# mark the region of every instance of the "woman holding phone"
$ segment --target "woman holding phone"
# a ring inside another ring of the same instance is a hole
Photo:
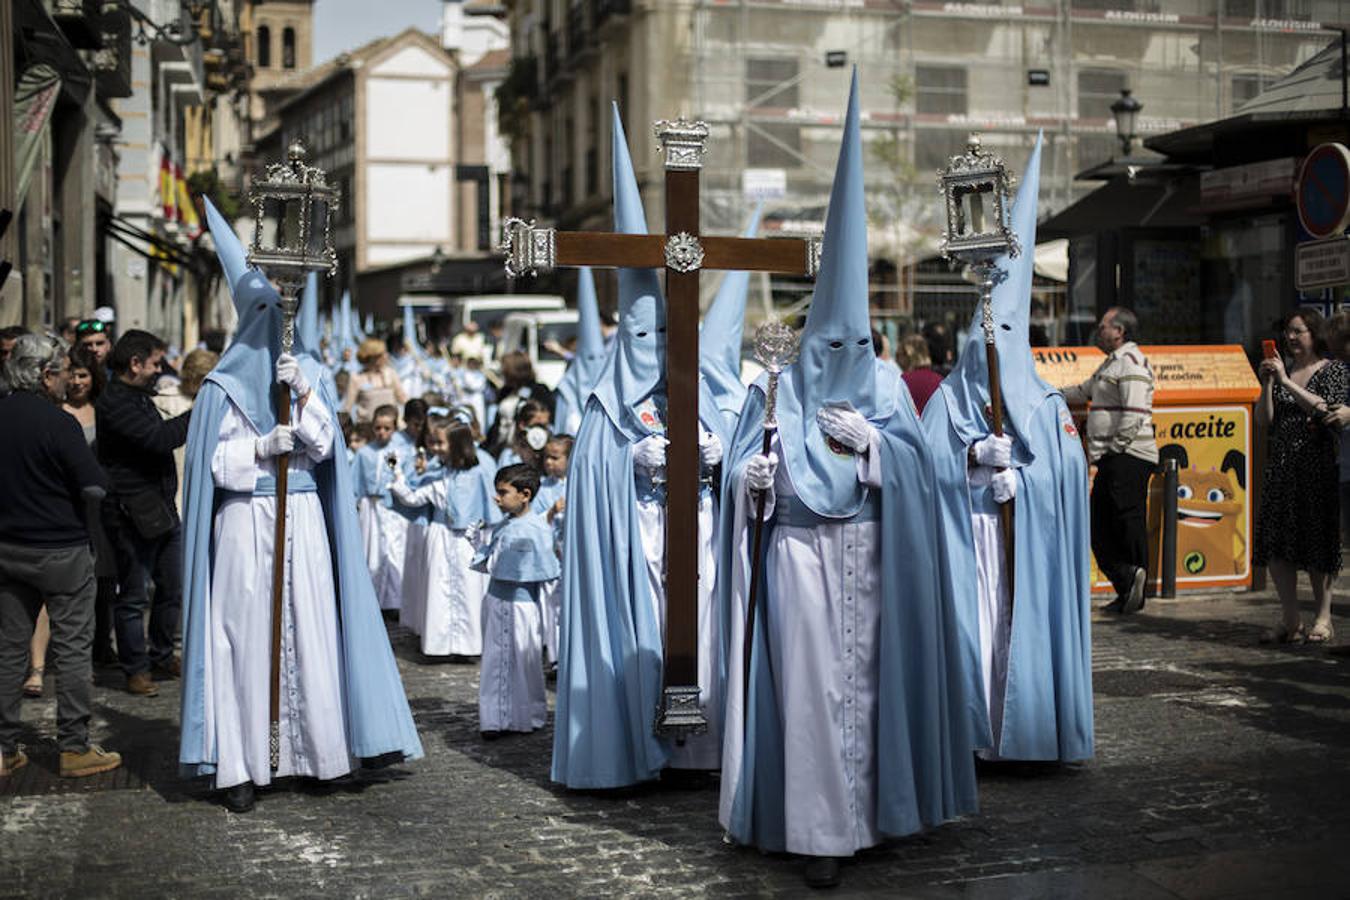
[[[1324,421],[1342,405],[1350,388],[1350,372],[1340,361],[1327,359],[1326,323],[1316,309],[1301,308],[1283,319],[1281,330],[1289,363],[1268,348],[1258,370],[1263,390],[1257,406],[1257,421],[1268,428],[1268,447],[1262,499],[1256,521],[1253,562],[1268,567],[1282,606],[1282,622],[1261,638],[1268,643],[1323,643],[1335,636],[1330,617],[1332,584],[1341,567],[1338,497],[1339,477],[1337,437]],[[1316,609],[1310,628],[1303,625],[1297,594],[1297,577],[1300,570],[1309,572]]]

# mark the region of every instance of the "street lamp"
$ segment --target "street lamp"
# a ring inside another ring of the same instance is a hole
[[[1131,154],[1133,142],[1137,136],[1136,128],[1138,116],[1143,104],[1131,96],[1131,90],[1127,88],[1121,90],[1121,96],[1111,105],[1110,109],[1114,117],[1117,137],[1121,142],[1123,150],[1123,155],[1127,157]]]
[[[446,261],[446,256],[440,244],[437,244],[430,259],[429,271],[433,275],[439,274]]]

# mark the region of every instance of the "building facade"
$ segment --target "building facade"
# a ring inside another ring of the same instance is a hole
[[[1044,136],[1040,202],[1043,216],[1068,206],[1096,185],[1076,180],[1074,174],[1119,153],[1111,105],[1126,87],[1144,104],[1138,128],[1145,137],[1221,117],[1322,48],[1330,32],[1350,20],[1347,0],[1041,0],[1027,3],[844,0],[511,0],[510,15],[514,59],[505,94],[515,164],[514,203],[517,212],[570,228],[609,227],[609,100],[619,103],[641,184],[658,187],[661,167],[649,123],[682,114],[707,120],[712,131],[703,174],[702,222],[708,231],[735,232],[761,197],[765,203],[763,232],[801,233],[823,224],[850,67],[859,68],[871,227],[869,239],[880,306],[924,317],[924,285],[913,280],[914,263],[935,252],[942,223],[933,175],[976,129],[987,147],[1020,172],[1039,133]],[[655,228],[663,218],[659,188],[647,191],[647,211]],[[788,294],[810,288],[781,282]]]

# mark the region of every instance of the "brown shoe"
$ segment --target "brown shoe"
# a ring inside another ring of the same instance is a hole
[[[174,678],[180,678],[182,672],[181,659],[177,656],[171,655],[164,660],[153,664],[153,670],[155,673]]]
[[[120,766],[122,761],[120,754],[105,750],[97,745],[91,743],[83,753],[65,751],[61,752],[61,776],[70,778],[90,776],[112,770]]]
[[[28,758],[22,750],[16,748],[15,752],[11,754],[7,753],[0,753],[0,777],[11,774],[23,767],[28,763]]]
[[[148,672],[140,672],[127,677],[127,691],[132,694],[149,697],[158,696],[159,689]]]

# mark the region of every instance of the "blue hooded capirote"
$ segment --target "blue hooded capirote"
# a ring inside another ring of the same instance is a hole
[[[567,483],[563,573],[562,622],[551,778],[573,788],[613,788],[655,778],[668,761],[669,747],[652,732],[661,697],[663,657],[662,632],[648,588],[646,564],[636,510],[640,498],[634,476],[632,445],[658,431],[643,421],[644,404],[664,405],[665,307],[656,270],[619,269],[619,332],[603,372],[588,399],[572,453]],[[613,117],[613,167],[616,231],[632,234],[646,234],[646,219],[617,109]],[[701,385],[700,422],[726,443],[721,417],[705,385]]]
[[[963,663],[979,704],[970,711],[983,747],[1006,759],[1083,761],[1095,753],[1091,677],[1088,485],[1086,460],[1063,396],[1037,375],[1028,336],[1041,146],[1039,137],[1012,209],[1012,226],[1023,248],[1018,256],[997,261],[1006,276],[994,289],[992,301],[1006,432],[1013,440],[1013,462],[1019,481],[1014,503],[1013,612],[1000,740],[994,747],[980,669],[979,596],[971,513],[997,511],[989,488],[970,488],[967,475],[967,448],[992,432],[984,411],[989,402],[988,373],[980,310],[976,310],[960,360],[925,409],[924,422],[939,479],[940,521],[947,553],[945,570],[964,638]]]
[[[878,545],[880,627],[876,655],[878,670],[876,746],[858,748],[875,762],[877,777],[877,829],[887,835],[904,835],[976,810],[976,787],[970,739],[962,673],[955,661],[960,642],[938,571],[940,537],[930,525],[936,500],[933,467],[911,397],[894,367],[877,362],[870,338],[867,284],[867,240],[857,75],[855,70],[824,234],[821,268],[796,362],[785,369],[778,386],[781,461],[800,500],[825,524],[850,522],[870,499],[880,527]],[[795,661],[770,658],[770,632],[804,599],[776,592],[774,578],[765,578],[753,637],[743,752],[723,759],[722,823],[736,842],[770,851],[787,850],[784,796],[798,786],[785,783],[784,711],[775,672]],[[727,636],[741,633],[734,621],[745,622],[748,578],[730,574],[749,570],[751,520],[741,502],[748,459],[761,452],[767,375],[751,385],[735,437],[724,462],[722,541],[718,585]],[[859,479],[856,457],[827,449],[815,415],[826,403],[847,403],[864,415],[879,434],[882,482],[878,498]],[[728,691],[728,748],[742,724],[732,712],[742,700]],[[740,640],[729,642],[727,671],[739,673],[743,660]],[[765,565],[779,516],[777,509],[766,526],[760,565]]]
[[[725,420],[728,433],[734,433],[747,389],[741,379],[741,355],[750,272],[737,270],[726,273],[704,317],[700,331],[700,371]],[[762,208],[762,204],[756,206],[742,236],[753,239],[757,231]]]
[[[601,327],[593,273],[588,266],[578,269],[577,305],[578,313],[578,339],[575,354],[557,387],[555,399],[554,432],[559,433],[574,434],[573,418],[579,421],[592,390],[603,372],[608,352]]]
[[[207,717],[206,666],[212,603],[230,600],[211,596],[213,560],[212,528],[217,500],[211,466],[224,416],[232,402],[262,435],[277,425],[272,400],[282,318],[279,296],[261,273],[247,268],[242,245],[208,200],[205,204],[208,221],[225,274],[231,286],[239,323],[232,343],[203,384],[194,404],[185,457],[183,537],[184,541],[183,668],[179,764],[188,775],[213,774],[217,758],[215,724]],[[349,467],[340,443],[335,454],[312,470],[327,524],[340,624],[340,666],[349,752],[355,757],[372,758],[397,753],[408,759],[421,757],[422,751],[366,566],[355,508]],[[293,350],[304,374],[332,416],[335,433],[342,434],[335,418],[339,405],[331,375],[309,354],[302,331]]]

